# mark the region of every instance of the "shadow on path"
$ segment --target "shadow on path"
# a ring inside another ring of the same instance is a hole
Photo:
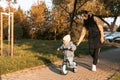
[[[106,66],[108,62],[110,65],[111,66],[119,66],[119,70],[120,68],[120,48],[116,48],[118,49],[112,49],[108,51],[104,52],[100,54],[100,58],[102,62],[106,62]]]
[[[77,65],[81,66],[89,70],[91,70],[91,66],[83,62],[78,61],[80,62],[75,61],[77,62]]]
[[[39,55],[38,59],[43,61],[46,66],[52,71],[58,74],[61,74],[61,69],[60,71],[61,67],[60,65],[57,65],[53,63],[48,59],[44,57],[40,56]]]
[[[102,70],[106,70],[110,71],[108,70],[120,71],[120,47],[119,49],[115,49],[107,51],[101,53],[99,57],[100,57],[100,61],[97,65],[99,69],[100,67]],[[39,59],[42,60],[46,66],[48,66],[49,69],[53,72],[57,74],[62,75],[61,70],[61,64],[59,65],[53,63],[48,59],[44,58],[43,56],[39,56],[38,60]],[[78,66],[81,66],[89,70],[91,70],[92,59],[91,56],[86,56],[88,57],[78,59],[77,61],[77,59],[75,60]],[[49,63],[51,64],[48,64]]]
[[[96,65],[100,67],[98,68],[102,68],[100,69],[104,70],[108,69],[116,71],[120,71],[120,48],[115,48],[117,49],[113,49],[103,52],[101,52],[99,58],[100,62]],[[91,56],[89,56],[85,58],[80,58],[81,61],[77,61],[76,59],[78,65],[79,65],[86,68],[86,69],[90,70],[91,69],[91,65],[89,65],[93,63],[91,62],[92,60]]]
[[[49,69],[55,73],[60,74],[61,74],[61,65],[58,65],[51,63],[49,67]]]
[[[118,49],[114,49],[101,53],[100,56],[101,60],[107,61],[113,63],[120,63],[120,48],[116,48]]]

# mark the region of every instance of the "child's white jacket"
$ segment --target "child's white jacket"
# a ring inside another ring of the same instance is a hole
[[[64,44],[63,43],[60,47],[60,50],[62,50],[64,54],[64,58],[70,57],[74,57],[74,51],[76,50],[76,46],[72,43],[74,42],[70,42],[70,43],[66,45]]]

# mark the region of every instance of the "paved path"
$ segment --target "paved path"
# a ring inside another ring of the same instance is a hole
[[[68,71],[70,72],[66,75],[62,75],[60,71],[61,63],[62,62],[55,63],[57,64],[52,64],[49,66],[41,68],[39,67],[16,72],[4,75],[2,75],[0,80],[112,80],[112,78],[116,73],[120,71],[120,48],[118,48],[116,49],[107,51],[100,54],[100,61],[97,66],[97,71],[95,72],[91,71],[92,60],[90,56],[88,56],[81,58],[76,58],[75,61],[77,62],[78,72],[76,73],[71,72],[73,71]]]

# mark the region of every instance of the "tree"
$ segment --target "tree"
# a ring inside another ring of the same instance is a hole
[[[56,0],[53,0],[53,2],[56,8],[56,5],[58,8],[58,6],[63,9],[66,13],[64,14],[67,14],[68,17],[65,18],[68,18],[69,16],[69,21],[70,21],[69,25],[69,29],[68,33],[71,33],[72,28],[72,24],[74,16],[74,10],[76,10],[72,7],[74,7],[73,4],[74,6],[74,1],[77,1],[75,0],[70,1],[72,0],[62,0],[57,2]],[[59,8],[59,10],[60,10],[60,9]],[[65,16],[64,15],[64,17],[65,17]]]
[[[57,0],[53,0],[53,4],[56,5],[60,5],[62,9],[63,9],[67,12],[65,13],[69,15],[69,32],[67,33],[71,33],[73,28],[73,22],[75,22],[74,19],[74,17],[77,13],[79,9],[80,8],[88,1],[90,0],[62,0],[57,2]],[[66,3],[66,7],[61,6],[63,3],[65,5]]]
[[[60,24],[59,27],[57,25],[56,27],[59,31],[63,32],[64,31],[65,33],[63,35],[71,33],[71,35],[75,35],[71,37],[75,37],[79,36],[75,34],[77,34],[81,31],[79,30],[80,28],[79,29],[77,28],[81,26],[78,24],[81,24],[81,22],[76,21],[73,19],[77,12],[77,5],[76,7],[77,3],[77,0],[64,0],[57,2],[56,0],[52,0],[55,1],[54,4],[54,8],[57,8],[58,9],[56,13],[57,15],[62,14],[64,14],[64,16],[62,15],[63,16],[58,19],[62,19],[60,18],[64,19],[64,22],[61,24],[63,25],[61,30],[61,28],[58,28],[62,26]],[[64,24],[68,24],[65,26],[62,24]],[[61,12],[59,14],[58,10],[59,11]],[[62,30],[63,29],[64,29],[66,30]],[[59,6],[59,9],[58,8]]]
[[[72,9],[70,10],[74,12],[71,14],[76,13],[82,9],[88,10],[89,11],[102,18],[105,17],[114,17],[114,19],[113,23],[111,27],[113,28],[111,28],[113,31],[114,27],[114,26],[118,16],[120,15],[119,12],[120,14],[120,0],[108,0],[110,1],[102,0],[64,0],[57,2],[57,0],[53,0],[54,4],[59,4],[57,3],[61,4],[60,3],[62,4],[66,2],[66,1],[69,3],[65,3],[68,5],[68,9]],[[74,15],[72,15],[71,20],[71,25],[73,21],[72,19]]]
[[[17,24],[19,23],[20,25],[21,23],[25,18],[26,16],[21,8],[19,7],[16,11],[15,9],[14,16],[14,23]]]
[[[105,5],[106,9],[110,10],[110,15],[109,16],[114,18],[113,22],[111,26],[112,30],[113,31],[115,27],[114,27],[117,19],[118,17],[119,15],[120,17],[120,0],[108,0],[110,1],[101,0]]]
[[[26,30],[29,35],[32,39],[35,39],[39,37],[38,33],[39,34],[43,34],[46,29],[44,22],[45,24],[45,15],[46,7],[45,3],[36,3],[38,4],[33,4],[30,11],[27,13],[27,17],[26,18],[22,24],[24,26],[24,30]]]
[[[67,15],[64,9],[61,9],[61,7],[59,5],[56,5],[56,7],[54,9],[52,13],[52,15],[54,19],[53,19],[52,24],[54,25],[51,27],[50,31],[51,31],[55,33],[55,35],[59,36],[61,34],[62,35],[62,34],[65,34],[64,32],[68,31],[68,22],[67,19],[68,17],[67,16],[68,16],[68,14]],[[63,6],[64,8],[65,6]],[[64,4],[63,4],[64,5]],[[61,13],[62,12],[62,13]]]
[[[4,11],[3,10],[3,9],[0,5],[0,12]]]

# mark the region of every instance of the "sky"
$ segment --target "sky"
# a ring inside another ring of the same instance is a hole
[[[25,11],[30,9],[33,4],[38,2],[39,1],[45,1],[46,4],[49,9],[51,9],[52,5],[52,4],[51,0],[17,0],[17,4],[11,4],[11,6],[15,7],[13,8],[18,8],[19,4],[22,10],[23,9]],[[0,6],[4,7],[4,8],[9,4],[5,1],[7,0],[1,0],[0,2]],[[14,0],[12,0],[12,1],[13,1]]]
[[[112,23],[114,19],[112,18],[105,18],[104,20],[108,22],[110,25]],[[116,23],[116,25],[120,26],[120,17],[118,17]]]
[[[24,11],[29,10],[34,3],[37,3],[37,1],[45,1],[46,5],[50,10],[52,6],[52,1],[50,0],[17,0],[18,4],[10,5],[14,7],[14,8],[18,8],[19,4],[22,10],[23,8]],[[0,2],[0,6],[4,7],[4,8],[9,4],[5,1],[7,0],[1,0]],[[110,25],[112,21],[113,23],[113,18],[105,18],[106,22],[107,21]],[[116,22],[116,26],[117,24],[119,27],[120,23],[120,18],[119,16]]]

